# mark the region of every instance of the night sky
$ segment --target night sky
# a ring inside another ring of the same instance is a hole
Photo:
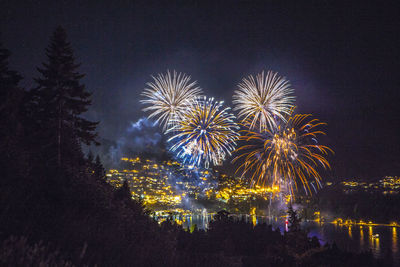
[[[78,61],[82,63],[80,71],[87,74],[84,80],[88,90],[93,92],[94,104],[87,115],[90,119],[101,121],[99,132],[102,138],[116,140],[122,135],[130,123],[145,115],[139,102],[140,94],[151,75],[175,69],[191,75],[200,85],[208,96],[213,96],[231,105],[233,92],[242,77],[270,69],[277,71],[291,81],[296,93],[298,112],[309,113],[328,123],[326,141],[337,152],[332,160],[333,169],[328,175],[334,178],[376,178],[388,175],[400,175],[400,168],[399,77],[399,20],[400,8],[387,1],[374,2],[364,1],[362,6],[350,3],[340,5],[335,1],[309,1],[308,5],[298,3],[294,5],[284,1],[220,1],[206,3],[202,1],[183,1],[165,4],[131,1],[22,1],[0,0],[0,31],[2,44],[12,52],[11,66],[25,77],[22,85],[28,89],[34,86],[33,78],[38,76],[36,69],[45,59],[44,50],[54,29],[61,24],[66,30]]]

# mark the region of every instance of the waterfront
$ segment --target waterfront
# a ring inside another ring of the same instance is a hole
[[[316,236],[322,245],[335,242],[339,248],[345,250],[353,252],[358,252],[370,250],[376,258],[392,256],[395,263],[400,263],[400,249],[399,235],[400,229],[399,227],[375,225],[350,225],[330,223],[320,223],[313,221],[301,222],[302,228],[308,232],[310,237]],[[199,229],[206,229],[214,216],[213,214],[206,214],[198,214],[182,216],[173,216],[174,220],[180,224],[185,228],[193,229],[194,224]],[[265,223],[270,224],[275,228],[279,228],[281,232],[285,231],[285,219],[275,217],[270,219],[265,216],[237,215],[230,215],[237,219],[242,218],[255,224]]]

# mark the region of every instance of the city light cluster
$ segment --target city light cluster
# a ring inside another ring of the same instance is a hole
[[[350,193],[356,191],[361,191],[373,193],[374,192],[379,192],[385,195],[388,194],[399,194],[400,190],[400,177],[394,176],[387,176],[375,182],[371,181],[366,182],[368,181],[349,180],[341,182],[341,185],[344,187],[343,190],[346,193]]]
[[[148,159],[142,161],[139,157],[134,158],[121,158],[121,161],[127,163],[122,170],[112,169],[106,174],[107,180],[117,188],[121,186],[126,179],[131,190],[132,198],[143,200],[144,204],[148,206],[164,205],[173,207],[181,204],[182,199],[185,195],[185,193],[178,194],[168,181],[169,179],[170,170],[171,166],[179,166],[179,163],[169,161],[164,164],[160,164]]]
[[[121,161],[127,164],[119,169],[112,169],[107,172],[107,181],[112,184],[118,189],[126,179],[131,190],[132,198],[137,199],[142,199],[146,206],[160,212],[167,210],[171,210],[182,209],[183,204],[183,200],[191,198],[195,199],[200,198],[208,200],[214,200],[226,203],[230,200],[240,201],[244,201],[258,197],[265,199],[274,198],[279,194],[279,187],[262,187],[257,185],[250,188],[246,180],[227,176],[226,174],[218,174],[223,179],[217,180],[216,175],[207,170],[198,172],[200,176],[198,182],[185,176],[185,172],[174,173],[174,169],[181,170],[181,166],[178,162],[166,161],[157,164],[154,160],[142,159],[138,158],[122,158]]]

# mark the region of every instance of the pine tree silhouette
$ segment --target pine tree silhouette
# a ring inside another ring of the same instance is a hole
[[[18,132],[20,127],[19,123],[20,111],[24,94],[24,90],[20,88],[18,84],[22,78],[17,72],[9,69],[9,63],[8,61],[11,53],[7,49],[3,48],[0,42],[0,158],[2,163],[6,164],[11,158],[17,154],[19,149],[17,139],[19,134]]]
[[[94,159],[94,158],[93,154],[91,150],[90,149],[87,155],[86,159],[88,163],[93,163]]]
[[[35,79],[38,86],[31,91],[34,112],[34,116],[40,128],[47,132],[47,137],[53,141],[47,146],[51,147],[49,155],[51,159],[56,159],[57,165],[61,166],[64,160],[63,157],[69,158],[80,151],[80,142],[88,145],[92,143],[98,144],[95,139],[97,135],[95,131],[98,123],[89,121],[80,115],[85,112],[91,104],[91,95],[80,81],[84,76],[77,71],[80,64],[76,64],[72,49],[70,44],[67,40],[67,36],[65,31],[62,27],[58,27],[54,32],[49,46],[46,50],[47,62],[43,64],[43,68],[37,68],[42,77]]]
[[[127,180],[124,180],[122,186],[117,189],[114,194],[115,199],[120,200],[131,200],[131,191]]]
[[[102,164],[100,159],[99,155],[97,155],[94,162],[94,173],[97,179],[104,180],[106,179],[106,173],[105,169]]]
[[[291,204],[289,204],[287,214],[288,212],[289,219],[288,217],[289,227],[289,231],[291,232],[295,232],[300,230],[300,221],[301,221],[297,214],[297,211],[294,210]]]

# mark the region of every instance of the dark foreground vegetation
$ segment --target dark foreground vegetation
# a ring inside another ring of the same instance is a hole
[[[1,172],[0,187],[0,266],[245,266],[378,266],[383,264],[373,258],[371,253],[355,254],[342,251],[334,245],[321,247],[318,240],[308,238],[306,233],[299,229],[296,214],[292,211],[290,232],[283,234],[267,225],[258,225],[254,227],[249,223],[233,221],[222,211],[211,224],[208,232],[195,230],[191,233],[168,221],[160,225],[149,217],[141,203],[132,199],[127,183],[117,190],[105,182],[105,174],[99,158],[90,155],[85,158],[80,145],[96,143],[96,123],[84,119],[81,115],[90,105],[90,95],[80,81],[83,76],[77,72],[79,65],[75,63],[71,47],[67,44],[65,30],[57,28],[46,51],[47,60],[40,69],[35,88],[24,89],[19,87],[20,76],[8,67],[9,51],[0,48],[0,168]]]

